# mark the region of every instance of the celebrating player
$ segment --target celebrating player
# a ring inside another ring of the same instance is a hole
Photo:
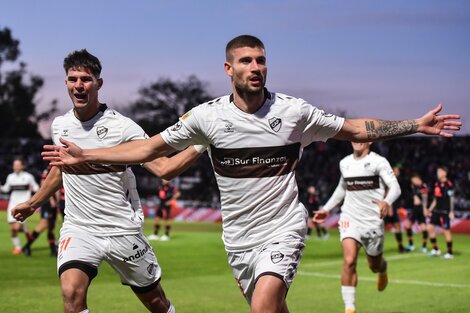
[[[263,312],[284,313],[288,311],[285,299],[289,287],[296,273],[303,249],[306,230],[306,218],[305,209],[299,201],[295,177],[295,171],[304,147],[315,141],[325,141],[330,138],[357,141],[371,141],[419,132],[436,135],[453,136],[446,131],[459,129],[458,115],[437,115],[441,109],[440,105],[419,119],[402,121],[387,121],[375,119],[345,119],[326,113],[303,100],[279,93],[271,92],[265,88],[267,70],[266,55],[263,43],[255,36],[243,35],[231,40],[226,47],[225,73],[231,78],[232,94],[220,97],[196,107],[181,117],[178,122],[161,133],[148,139],[134,141],[111,148],[90,149],[81,143],[83,150],[65,138],[59,140],[64,146],[45,145],[44,160],[50,160],[53,165],[75,165],[83,163],[124,164],[136,164],[167,155],[176,150],[181,150],[190,145],[199,144],[207,146],[221,195],[223,226],[223,238],[229,262],[240,287],[251,307],[251,312]]]

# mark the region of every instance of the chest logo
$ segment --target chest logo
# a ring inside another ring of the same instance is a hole
[[[273,131],[278,132],[280,129],[282,125],[282,120],[279,118],[274,117],[268,120],[270,126]]]
[[[98,126],[100,127],[97,127],[96,131],[99,138],[102,139],[106,136],[108,132],[108,128],[107,128],[103,126]]]

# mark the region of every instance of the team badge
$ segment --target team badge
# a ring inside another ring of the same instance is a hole
[[[274,264],[276,264],[283,260],[284,256],[285,255],[278,251],[272,251],[271,254],[271,259]]]
[[[155,275],[156,269],[154,264],[153,263],[147,266],[147,270],[150,275]]]
[[[282,125],[282,120],[279,118],[274,117],[268,120],[270,126],[273,131],[278,132],[280,129]]]
[[[108,132],[108,128],[107,128],[103,126],[99,126],[98,128],[97,126],[96,133],[97,131],[97,136],[101,139],[102,139],[106,136]]]

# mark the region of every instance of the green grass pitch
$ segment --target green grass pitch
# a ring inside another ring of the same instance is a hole
[[[385,291],[380,293],[376,290],[375,277],[367,267],[365,256],[361,251],[358,264],[359,284],[356,294],[357,312],[381,313],[470,312],[470,236],[454,235],[455,260],[432,258],[417,252],[397,254],[393,234],[387,233],[385,255],[389,262],[389,285]],[[250,312],[237,286],[227,263],[221,237],[221,224],[185,223],[174,223],[170,242],[152,242],[163,271],[162,285],[179,313],[221,313]],[[12,247],[5,212],[0,212],[0,234],[3,243],[0,247],[0,313],[25,313],[62,312],[61,293],[57,276],[55,258],[50,257],[44,233],[33,246],[33,257],[11,254]],[[327,241],[308,239],[299,271],[286,300],[292,313],[320,313],[343,312],[339,279],[342,257],[337,231],[331,231],[332,235]],[[129,288],[121,285],[118,277],[104,261],[88,291],[88,304],[91,312],[119,312],[123,313],[146,312],[144,308]],[[28,221],[30,230],[36,225],[38,218],[37,214]],[[438,240],[441,250],[445,250],[444,238],[439,235]],[[150,231],[152,221],[146,221],[147,235]],[[415,235],[415,242],[419,242],[419,235]]]

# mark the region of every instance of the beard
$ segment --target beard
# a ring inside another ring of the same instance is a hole
[[[265,79],[263,79],[260,85],[261,86],[256,87],[250,86],[249,83],[240,83],[234,82],[234,86],[237,92],[240,96],[246,96],[250,97],[259,95],[259,94],[263,93],[263,92],[265,85]]]

